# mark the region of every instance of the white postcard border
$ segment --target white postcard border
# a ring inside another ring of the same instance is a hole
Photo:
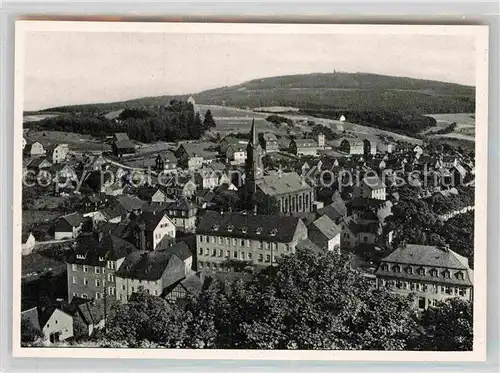
[[[483,25],[372,25],[350,24],[336,25],[314,24],[209,23],[109,22],[67,21],[23,21],[16,21],[15,34],[14,151],[13,167],[13,286],[12,349],[14,357],[106,358],[162,359],[205,360],[290,360],[345,361],[427,361],[431,362],[486,361],[486,320],[487,218],[488,107],[488,27]],[[474,338],[473,351],[461,352],[383,351],[346,351],[274,350],[168,349],[136,349],[80,348],[76,347],[62,348],[36,348],[20,347],[21,259],[21,208],[22,154],[21,145],[23,121],[24,59],[25,32],[39,32],[43,31],[106,32],[136,32],[203,33],[222,34],[236,33],[269,34],[273,33],[288,34],[370,34],[455,35],[472,35],[476,37],[476,159],[475,228],[474,315]]]

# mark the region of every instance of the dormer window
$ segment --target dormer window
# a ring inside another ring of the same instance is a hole
[[[234,226],[232,225],[228,225],[227,230],[230,232],[232,232],[234,228]]]
[[[242,227],[241,230],[242,233],[247,233],[247,227]]]
[[[437,277],[438,275],[438,273],[437,269],[433,269],[430,271],[430,275],[433,277]]]
[[[263,229],[259,227],[259,228],[256,229],[256,234],[260,235],[262,233]]]
[[[443,277],[449,279],[451,276],[451,274],[449,270],[445,270],[444,272],[443,270]]]
[[[105,261],[105,258],[101,256],[99,256],[99,261]]]
[[[277,229],[272,229],[270,233],[271,236],[276,236],[277,232]]]
[[[85,259],[85,255],[83,254],[77,254],[76,257],[78,259]]]
[[[388,264],[383,264],[381,267],[382,270],[384,271],[388,271],[389,269],[389,268]]]
[[[414,274],[413,273],[413,268],[409,266],[406,268],[406,273],[410,275]]]
[[[458,272],[456,275],[457,279],[460,280],[464,280],[464,274],[462,272]]]
[[[417,271],[418,275],[422,275],[421,276],[425,275],[425,269],[423,268],[419,268]]]
[[[400,266],[398,265],[394,265],[392,268],[393,272],[398,273],[400,273]]]
[[[216,225],[213,225],[213,229],[214,231],[218,231],[220,227],[218,224],[214,224]]]

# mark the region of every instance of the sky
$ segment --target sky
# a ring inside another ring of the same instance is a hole
[[[362,72],[436,80],[471,85],[475,85],[475,56],[474,37],[463,35],[371,35],[335,34],[310,35],[286,34],[277,35],[225,34],[176,34],[156,33],[35,31],[26,34],[24,76],[24,110],[37,110],[56,106],[117,101],[148,96],[194,93],[213,88],[238,84],[257,78],[304,73],[341,71],[346,72]]]

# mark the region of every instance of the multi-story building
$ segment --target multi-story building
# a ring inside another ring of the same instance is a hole
[[[68,303],[74,297],[100,299],[104,297],[105,293],[114,298],[116,293],[115,271],[119,268],[125,257],[133,251],[137,250],[135,246],[123,239],[110,234],[100,234],[97,237],[93,235],[80,237],[70,251],[66,259],[67,266],[68,286]]]
[[[143,211],[139,216],[131,216],[131,222],[127,228],[131,240],[136,246],[142,250],[155,250],[158,244],[163,238],[164,236],[168,236],[175,240],[176,232],[176,228],[174,224],[164,211],[154,209],[150,211]]]
[[[215,271],[228,269],[225,265],[231,260],[242,261],[259,265],[270,266],[277,257],[295,252],[296,243],[307,237],[307,228],[301,219],[292,216],[260,215],[233,212],[223,213],[207,210],[200,220],[196,230],[197,265],[199,270]]]
[[[260,135],[259,140],[262,148],[266,154],[267,154],[280,151],[279,150],[279,143],[277,138],[275,134],[271,133],[265,133]]]
[[[383,182],[378,176],[367,176],[362,179],[360,183],[354,187],[353,194],[354,198],[360,198],[358,197],[369,199],[386,200],[386,186]]]
[[[417,297],[415,302],[418,309],[425,309],[449,298],[458,297],[468,301],[473,299],[473,272],[470,268],[467,259],[453,251],[447,246],[443,247],[408,244],[399,247],[382,260],[375,273],[377,278],[377,286],[389,288],[392,292],[403,295],[415,293]]]
[[[177,173],[177,159],[174,153],[170,151],[165,151],[167,152],[159,153],[155,160],[155,168],[158,173],[162,173],[166,175],[173,174]]]
[[[364,154],[364,145],[363,141],[361,141],[354,139],[344,139],[340,144],[339,148],[341,151],[351,155],[356,155],[354,154],[360,155]]]
[[[39,157],[44,155],[45,151],[43,146],[41,143],[34,141],[36,142],[28,142],[25,146],[23,150],[24,155],[31,157]]]
[[[49,158],[53,164],[57,164],[63,162],[66,158],[68,154],[69,150],[68,144],[58,144],[60,145],[48,147],[46,153],[47,158]]]
[[[174,224],[177,230],[188,232],[194,231],[196,224],[197,207],[192,202],[185,198],[181,198],[172,202],[162,203],[153,203],[143,209],[146,211],[151,211],[155,210],[166,214]]]
[[[126,303],[131,295],[136,292],[142,287],[142,289],[152,295],[160,296],[165,289],[182,279],[192,274],[192,255],[187,246],[184,242],[180,242],[163,250],[152,251],[137,251],[128,255],[116,273],[117,298],[121,303]]]

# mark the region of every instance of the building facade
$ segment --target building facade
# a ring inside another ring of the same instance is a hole
[[[273,264],[278,256],[294,253],[297,243],[301,240],[307,238],[307,229],[303,222],[298,218],[287,216],[262,215],[238,213],[221,213],[213,211],[207,211],[200,221],[196,231],[197,265],[199,271],[222,271],[231,269],[230,262],[235,261],[245,262],[257,265],[268,266]]]
[[[472,301],[473,297],[473,272],[470,268],[467,259],[447,247],[427,246],[421,245],[407,244],[399,247],[385,258],[384,258],[376,271],[377,287],[385,287],[397,294],[406,295],[413,293],[417,296],[415,306],[423,310],[449,298],[458,297],[462,299]]]

